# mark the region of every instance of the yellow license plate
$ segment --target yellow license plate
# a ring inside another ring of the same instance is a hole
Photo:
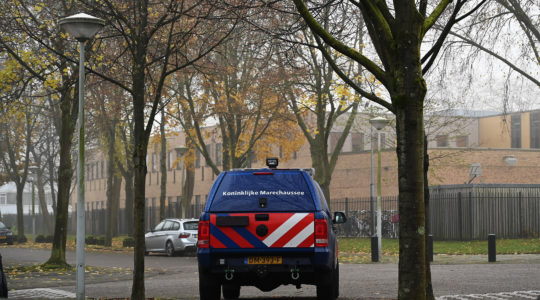
[[[247,263],[250,264],[282,264],[282,257],[280,256],[256,256],[252,257],[248,257],[247,259]]]

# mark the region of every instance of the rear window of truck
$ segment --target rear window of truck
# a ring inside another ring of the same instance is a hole
[[[303,174],[299,171],[263,170],[261,171],[238,171],[226,173],[218,187],[215,194],[214,199],[209,209],[210,212],[261,212],[284,211],[292,212],[297,211],[315,211],[316,208],[307,182]]]

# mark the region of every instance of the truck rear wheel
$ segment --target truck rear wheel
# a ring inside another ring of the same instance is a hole
[[[210,275],[203,272],[199,272],[199,284],[200,300],[220,300],[221,296],[221,287],[219,282],[215,276]]]
[[[223,296],[226,299],[238,299],[240,295],[240,286],[236,285],[225,285],[225,284],[222,286]]]
[[[336,269],[326,274],[322,275],[319,282],[316,286],[317,300],[334,300],[338,297],[339,293],[339,283],[338,274],[339,270]]]

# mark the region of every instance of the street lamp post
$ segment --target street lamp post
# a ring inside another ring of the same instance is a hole
[[[372,238],[372,261],[377,262],[381,259],[382,255],[382,212],[381,189],[381,146],[380,131],[390,122],[386,119],[381,117],[376,117],[369,120],[370,124],[377,130],[377,167],[378,165],[377,174],[377,222],[376,239],[377,241],[375,250],[373,235]],[[371,167],[371,171],[372,183],[373,181],[373,159],[372,161]],[[373,153],[373,145],[371,145],[372,153]],[[373,219],[373,210],[372,211],[372,221]],[[373,193],[373,185],[372,187],[372,195]],[[375,257],[374,253],[378,253]],[[374,142],[371,140],[371,144]],[[371,206],[373,208],[373,202]]]
[[[79,42],[80,55],[79,66],[79,97],[78,124],[79,138],[78,153],[77,176],[78,183],[77,188],[77,222],[76,245],[77,290],[77,299],[85,299],[85,293],[84,276],[85,268],[85,200],[84,195],[85,191],[84,180],[84,163],[85,159],[84,150],[84,145],[85,141],[84,134],[84,82],[85,78],[84,65],[85,59],[84,46],[86,41],[90,39],[104,26],[105,22],[98,18],[82,13],[63,18],[59,20],[59,25]]]

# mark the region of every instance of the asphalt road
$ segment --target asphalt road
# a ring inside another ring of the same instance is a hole
[[[540,290],[540,256],[497,257],[503,262],[487,263],[477,258],[452,260],[447,257],[432,265],[432,274],[435,296],[463,294],[478,294],[536,290]],[[198,298],[197,259],[192,256],[168,257],[160,255],[152,255],[145,258],[145,266],[148,270],[145,274],[145,288],[147,297],[165,297],[187,299]],[[384,298],[392,299],[397,297],[397,264],[390,263],[366,264],[340,264],[340,290],[341,298],[355,299]],[[104,252],[86,252],[86,266],[122,268],[128,272],[123,275],[111,275],[98,281],[95,276],[86,281],[86,296],[95,298],[104,297],[129,297],[132,283],[130,271],[133,265],[133,254]],[[44,263],[50,255],[50,250],[16,248],[12,246],[0,248],[4,266]],[[315,296],[315,288],[311,286],[304,286],[300,289],[290,286],[284,286],[266,294],[253,287],[242,287],[241,298],[261,298],[280,297],[311,298]],[[52,285],[66,291],[75,292],[75,286],[72,280],[60,280]],[[29,280],[24,283],[24,288],[52,287],[50,281],[47,286],[40,280]],[[73,251],[68,251],[66,257],[69,263],[75,264],[75,255]]]

